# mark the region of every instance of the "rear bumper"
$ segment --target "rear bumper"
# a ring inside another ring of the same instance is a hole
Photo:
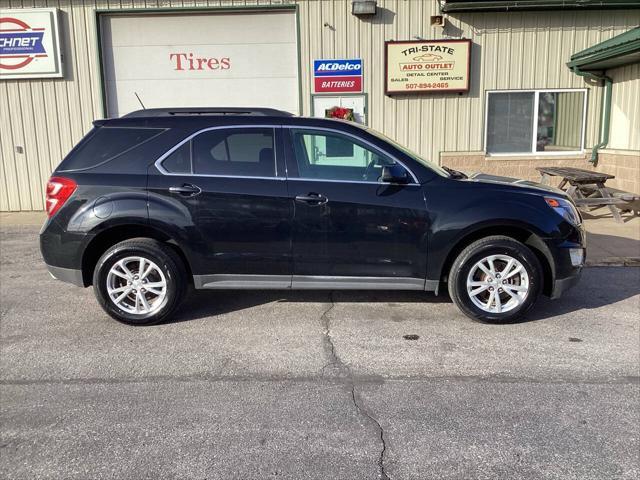
[[[52,277],[58,280],[65,282],[70,283],[77,286],[84,287],[83,275],[81,270],[52,266],[47,264],[47,268]]]

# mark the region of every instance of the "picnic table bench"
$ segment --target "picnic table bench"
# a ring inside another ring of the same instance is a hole
[[[566,189],[567,193],[575,202],[577,206],[585,208],[594,208],[606,206],[610,209],[615,220],[619,223],[623,222],[617,205],[627,205],[630,209],[637,211],[638,207],[633,205],[640,201],[640,195],[605,187],[606,181],[616,177],[610,174],[569,167],[535,167],[541,173],[541,183],[549,185],[550,177],[556,176],[562,179],[557,188],[564,189],[569,185]]]

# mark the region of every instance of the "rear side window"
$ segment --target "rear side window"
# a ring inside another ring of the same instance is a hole
[[[192,170],[191,165],[191,154],[190,149],[191,145],[190,142],[186,142],[174,151],[162,161],[162,166],[167,172],[177,174],[190,174]]]
[[[269,128],[222,129],[204,132],[192,139],[192,152],[193,170],[195,174],[216,175],[276,177],[276,173],[274,149],[274,130]]]
[[[144,128],[100,127],[95,127],[85,138],[79,146],[68,155],[61,166],[61,170],[78,170],[92,168],[113,159],[134,148],[161,133],[164,129]]]

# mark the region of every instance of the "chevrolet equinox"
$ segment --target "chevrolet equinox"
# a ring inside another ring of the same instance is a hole
[[[554,298],[577,282],[585,257],[585,236],[580,215],[571,199],[563,191],[528,181],[480,174],[467,175],[427,160],[372,129],[345,121],[298,117],[273,109],[199,109],[144,109],[119,118],[96,121],[93,128],[58,166],[46,187],[47,220],[40,233],[41,252],[52,277],[84,287],[93,286],[99,304],[114,319],[138,326],[165,321],[176,311],[190,285],[197,289],[362,289],[438,291],[445,287],[460,310],[471,318],[492,322],[509,322],[527,313],[541,293]]]

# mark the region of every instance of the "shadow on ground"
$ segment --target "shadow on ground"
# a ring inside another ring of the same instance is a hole
[[[316,291],[238,291],[234,290],[222,291],[192,291],[180,311],[174,318],[173,322],[190,321],[246,309],[265,304],[276,302],[307,303],[328,303],[332,301],[349,303],[396,304],[400,303],[447,304],[458,313],[444,287],[438,296],[431,292],[407,291]],[[583,277],[576,287],[566,293],[562,298],[553,301],[543,295],[529,313],[517,323],[543,320],[585,309],[597,309],[640,294],[640,268],[630,267],[591,267],[583,270]],[[603,272],[611,281],[601,277]],[[625,285],[617,286],[617,281]]]

